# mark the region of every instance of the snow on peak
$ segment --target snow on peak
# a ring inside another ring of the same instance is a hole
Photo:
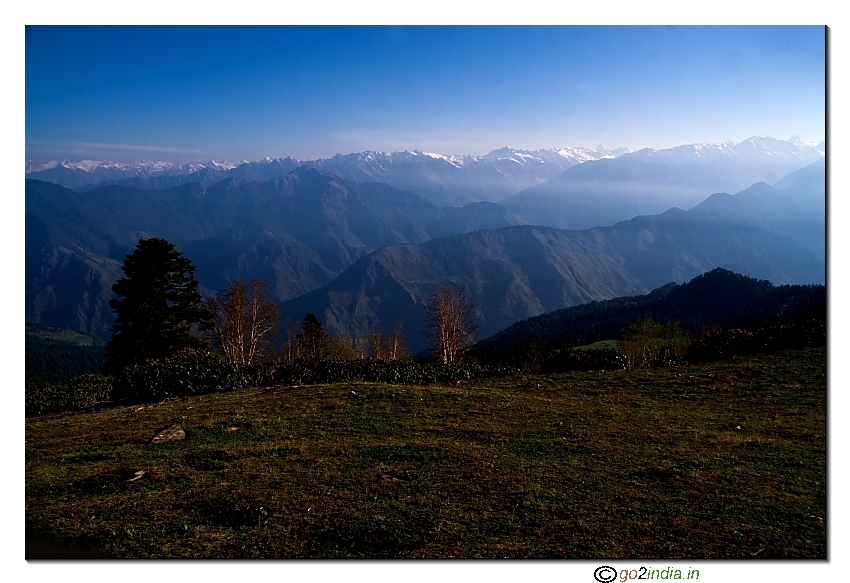
[[[430,157],[436,159],[440,159],[451,163],[451,157],[442,154],[431,152],[421,151],[423,152],[418,152],[425,156]]]
[[[596,148],[574,147],[556,148],[555,151],[558,155],[578,163],[603,159],[613,159],[633,151],[630,148],[620,147],[613,150],[609,150],[600,144]]]
[[[26,162],[26,173],[38,172],[47,170],[58,167],[60,164],[60,162],[56,160],[52,160],[47,162],[41,163],[37,163],[28,159]]]

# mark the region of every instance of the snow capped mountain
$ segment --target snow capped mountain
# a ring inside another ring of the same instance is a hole
[[[715,192],[738,192],[752,184],[763,181],[770,183],[823,157],[825,149],[822,144],[816,146],[768,137],[753,136],[738,143],[730,142],[711,144],[691,144],[663,150],[643,149],[628,155],[637,159],[673,167],[689,175],[694,185]]]
[[[55,160],[40,163],[28,160],[26,162],[26,174],[29,174],[33,172],[40,172],[54,168],[60,164],[60,162]]]
[[[811,163],[824,154],[820,152],[815,144],[803,143],[799,138],[795,141],[790,140],[786,141],[767,136],[765,137],[752,137],[734,146],[734,150],[744,155],[766,153],[771,156],[775,156],[789,159],[798,160],[806,164]]]
[[[204,164],[197,163],[199,169],[207,167],[210,167],[221,170],[229,170],[237,167],[237,165],[229,162],[217,162],[212,160]]]
[[[44,163],[26,162],[26,173],[28,177],[57,183],[70,188],[74,188],[131,178],[140,178],[145,179],[163,176],[187,175],[207,169],[222,171],[233,170],[237,166],[231,163],[211,161],[205,162],[197,161],[183,164],[145,159],[131,163],[122,163],[103,160],[58,161],[54,160]]]
[[[417,150],[414,150],[414,153],[446,161],[455,166],[459,168],[463,166],[463,156],[449,156],[441,154],[430,152],[421,152]]]
[[[824,150],[824,142],[819,143],[813,142],[806,142],[801,139],[797,134],[786,141],[798,147],[803,148],[809,147],[814,148],[820,150]]]
[[[397,188],[412,191],[441,206],[458,206],[481,201],[497,202],[522,190],[549,180],[573,165],[596,157],[591,151],[582,149],[582,156],[571,157],[553,150],[528,151],[504,147],[482,156],[468,155],[449,155],[416,149],[412,151],[388,152],[369,151],[344,155],[339,154],[329,159],[308,160],[302,163],[325,172],[336,171],[352,180],[384,182]]]
[[[104,160],[82,160],[74,162],[64,159],[60,161],[53,160],[42,164],[37,164],[27,160],[26,173],[39,172],[59,167],[71,170],[77,170],[90,173],[100,170],[111,170],[143,172],[161,172],[172,168],[179,165],[173,163],[144,160],[130,164],[113,162]]]
[[[672,167],[691,176],[695,187],[716,191],[736,192],[758,181],[774,182],[783,176],[812,162],[825,154],[825,144],[805,143],[797,136],[787,140],[755,136],[738,143],[692,144],[659,150],[647,148],[635,152],[628,148],[576,147],[530,150],[502,147],[483,155],[452,155],[420,150],[388,152],[371,150],[302,161],[289,157],[281,158],[267,157],[255,162],[244,161],[238,164],[214,161],[180,164],[147,160],[130,164],[88,160],[73,162],[67,160],[38,163],[26,161],[26,173],[28,177],[55,183],[71,188],[90,188],[98,184],[123,184],[145,189],[158,189],[188,182],[212,183],[231,176],[250,181],[266,181],[284,175],[301,166],[309,166],[324,172],[336,172],[348,179],[358,182],[382,182],[403,190],[409,190],[441,206],[458,206],[481,201],[497,202],[552,179],[578,164],[626,156]]]
[[[668,149],[656,150],[648,148],[638,151],[634,155],[644,159],[659,162],[695,157],[704,159],[739,156],[745,159],[753,159],[766,156],[798,161],[803,165],[808,164],[816,160],[819,156],[823,156],[823,144],[804,143],[797,137],[787,141],[769,137],[758,137],[754,136],[738,143],[730,142],[711,144],[696,144],[684,145]]]

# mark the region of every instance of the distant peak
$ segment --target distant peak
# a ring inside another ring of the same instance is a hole
[[[493,150],[486,155],[486,157],[491,157],[503,155],[509,155],[514,154],[514,150],[507,146],[503,146],[503,147]]]

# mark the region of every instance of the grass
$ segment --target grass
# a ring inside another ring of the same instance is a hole
[[[86,335],[69,329],[55,328],[40,325],[26,324],[26,336],[31,339],[43,341],[58,342],[76,346],[102,346],[106,343],[101,339],[96,337]]]
[[[252,389],[148,405],[33,418],[26,421],[26,524],[28,532],[48,534],[73,547],[112,557],[296,557],[763,558],[826,558],[825,349],[803,349],[708,365],[692,365],[671,369],[578,373],[473,381],[450,387],[350,384]],[[186,440],[151,446],[151,437],[176,422],[186,430]],[[140,479],[128,481],[139,469],[146,472]]]
[[[618,340],[611,339],[607,340],[598,341],[594,343],[575,347],[574,350],[585,350],[608,349],[617,349],[619,344]]]

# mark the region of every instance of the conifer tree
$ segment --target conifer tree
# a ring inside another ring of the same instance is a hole
[[[310,358],[314,359],[327,358],[330,351],[330,338],[317,318],[313,313],[309,313],[305,318],[302,324],[301,332],[296,335],[299,347],[299,356],[303,358]]]
[[[112,328],[113,336],[106,346],[110,370],[116,370],[151,359],[168,357],[185,348],[200,347],[206,343],[192,333],[196,327],[207,328],[211,325],[209,314],[203,307],[198,282],[194,277],[195,267],[191,261],[176,250],[175,245],[163,238],[154,237],[140,239],[134,252],[127,256],[122,269],[125,276],[114,284],[112,289],[119,298],[113,299],[108,303],[117,316]]]

